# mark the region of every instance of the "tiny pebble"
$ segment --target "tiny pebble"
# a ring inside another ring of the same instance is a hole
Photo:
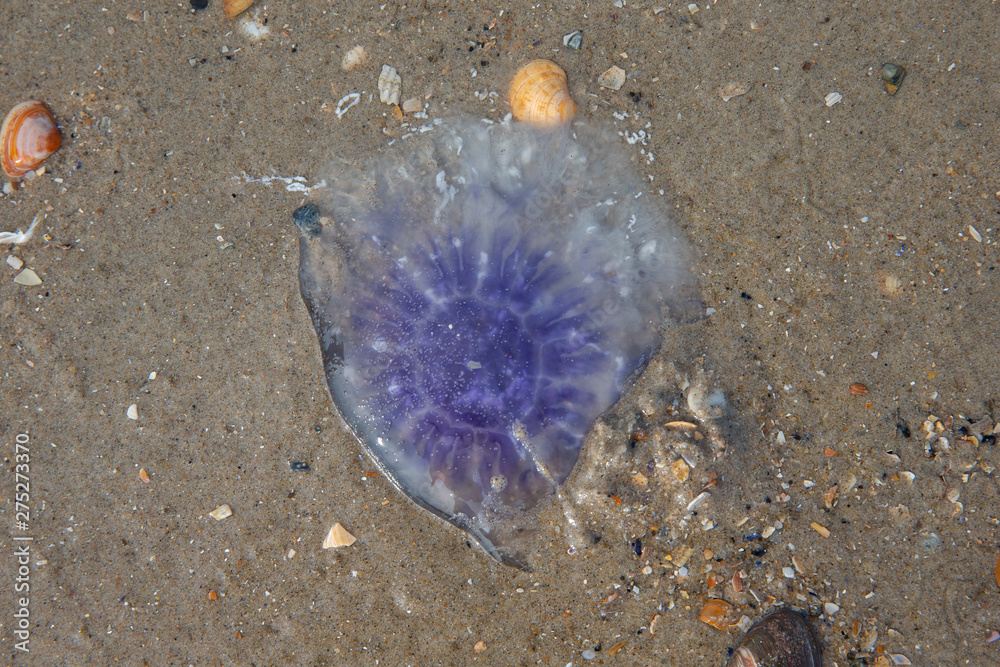
[[[768,538],[775,532],[775,528],[770,526],[766,527],[761,533],[762,538]]]
[[[595,659],[597,655],[595,651],[591,649],[587,649],[582,652],[582,657],[586,660],[591,661]]]
[[[784,577],[790,579],[794,579],[796,574],[794,568],[790,567],[784,567],[782,570]]]
[[[651,567],[647,565],[642,570],[643,575],[648,575],[652,573],[652,569]]]
[[[15,256],[11,255],[6,258],[6,263],[15,270],[21,269],[23,265],[23,261],[19,258]]]
[[[824,612],[828,617],[832,616],[840,610],[840,607],[834,603],[828,602],[824,604]]]

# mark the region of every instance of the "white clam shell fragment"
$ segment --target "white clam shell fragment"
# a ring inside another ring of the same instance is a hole
[[[14,279],[15,283],[26,286],[36,286],[41,284],[42,282],[39,276],[31,269],[25,269],[17,274]]]
[[[378,88],[381,102],[392,105],[398,105],[400,99],[401,87],[401,79],[395,68],[388,65],[383,65],[378,81]]]
[[[344,547],[353,545],[356,541],[356,537],[349,532],[338,522],[332,526],[324,540],[322,545],[324,549],[330,549]]]
[[[626,72],[622,69],[616,66],[612,66],[598,77],[597,82],[599,86],[615,90],[619,90],[625,82],[626,78]]]
[[[367,60],[366,50],[361,45],[356,45],[344,54],[341,61],[341,69],[346,72],[352,71]]]

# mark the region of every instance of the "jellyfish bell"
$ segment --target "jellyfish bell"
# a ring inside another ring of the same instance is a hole
[[[602,133],[580,123],[552,128],[461,120],[434,124],[416,140],[404,141],[366,171],[338,167],[318,202],[298,209],[293,217],[300,232],[300,288],[318,335],[329,389],[340,414],[383,474],[411,500],[471,535],[492,557],[525,568],[524,537],[538,527],[538,506],[555,497],[577,463],[585,437],[596,420],[615,403],[657,350],[664,322],[690,318],[697,298],[684,240],[669,216],[640,191],[625,158]]]

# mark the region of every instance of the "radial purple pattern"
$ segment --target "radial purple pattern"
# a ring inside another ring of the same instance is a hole
[[[414,501],[470,533],[492,556],[520,565],[516,538],[532,527],[534,508],[567,480],[594,419],[615,403],[632,375],[643,366],[657,346],[665,305],[683,310],[693,294],[681,244],[670,221],[643,201],[599,135],[458,123],[436,127],[426,138],[366,172],[339,170],[324,209],[308,204],[294,214],[301,233],[300,284],[320,339],[331,394],[343,417],[388,478]]]

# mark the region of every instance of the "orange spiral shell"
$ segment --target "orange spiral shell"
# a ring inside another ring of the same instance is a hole
[[[62,145],[62,137],[51,110],[44,103],[36,101],[27,101],[16,104],[6,116],[0,129],[0,146],[3,173],[16,180],[36,168]]]
[[[534,60],[525,65],[515,74],[510,87],[509,97],[513,114],[516,119],[541,125],[556,125],[570,121],[576,113],[576,104],[570,94],[565,71],[554,62],[547,60]]]

